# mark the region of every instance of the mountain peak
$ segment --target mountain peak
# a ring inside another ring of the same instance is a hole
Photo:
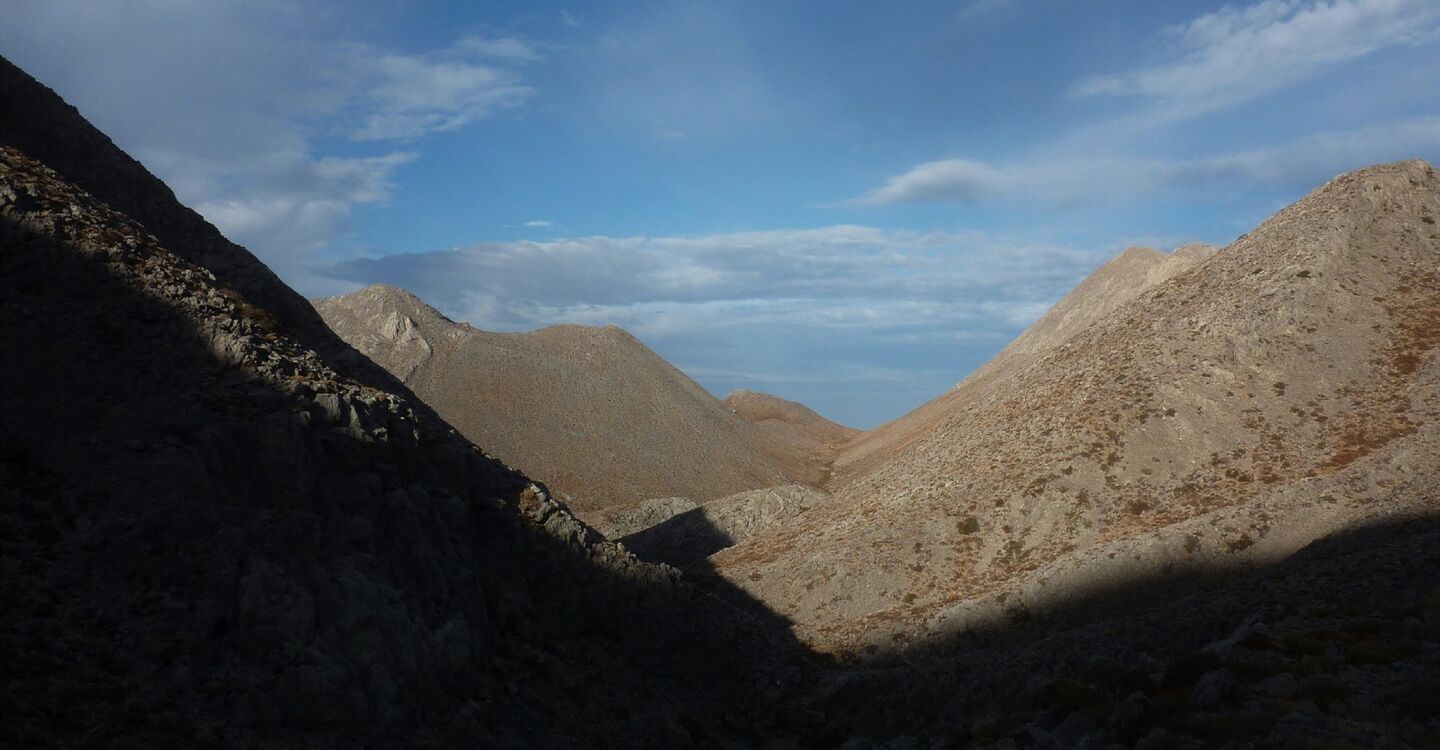
[[[981,370],[920,410],[859,439],[840,456],[841,476],[826,513],[807,526],[763,533],[711,558],[723,575],[781,611],[815,644],[844,647],[927,637],[930,628],[961,628],[1009,610],[1043,608],[1060,592],[1145,566],[1232,565],[1259,555],[1284,555],[1316,538],[1381,514],[1434,506],[1433,479],[1408,467],[1440,461],[1440,371],[1436,371],[1440,306],[1440,180],[1424,161],[1412,160],[1341,174],[1221,250],[1189,244],[1166,256],[1132,248],[1096,271]],[[856,549],[889,551],[879,558],[852,556]]]

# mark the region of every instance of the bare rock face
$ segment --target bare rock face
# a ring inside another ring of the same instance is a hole
[[[1050,345],[966,383],[930,406],[901,439],[844,466],[827,513],[753,537],[712,558],[725,577],[796,621],[801,635],[820,648],[846,650],[873,643],[888,647],[973,628],[1010,612],[1042,610],[1069,596],[1119,584],[1129,576],[1278,558],[1319,537],[1375,517],[1438,507],[1440,377],[1435,350],[1440,344],[1440,242],[1433,222],[1440,216],[1440,178],[1422,161],[1384,165],[1340,176],[1232,244],[1178,273],[1165,273],[1163,258],[1133,250],[1102,271],[1098,284],[1112,271],[1159,280],[1114,309],[1071,317],[1064,302],[1035,337]],[[1074,319],[1094,321],[1067,336]],[[1189,250],[1180,263],[1206,253]]]
[[[611,506],[588,516],[594,528],[608,539],[619,539],[660,524],[678,515],[694,510],[700,506],[690,499],[682,497],[654,498],[631,504]]]
[[[349,295],[316,301],[315,306],[339,335],[393,373],[469,437],[508,463],[542,478],[581,513],[663,496],[684,496],[701,502],[740,491],[785,483],[795,474],[819,475],[808,454],[739,418],[697,384],[620,328],[560,325],[528,333],[491,333],[451,321],[404,290],[374,285]]]
[[[722,717],[769,710],[729,699],[783,689],[788,638],[782,623],[690,587],[669,567],[646,564],[597,534],[535,482],[482,453],[378,368],[330,335],[304,302],[243,250],[225,241],[48,90],[0,60],[0,385],[11,402],[0,421],[0,640],[0,745],[147,747],[561,746],[604,742],[651,747],[744,740],[754,732]],[[384,333],[404,343],[414,326],[396,318]],[[54,158],[66,174],[50,169],[26,149]],[[143,222],[100,199],[102,194],[146,218]]]

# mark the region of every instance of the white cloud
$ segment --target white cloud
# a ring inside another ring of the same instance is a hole
[[[346,231],[352,205],[388,200],[391,173],[415,157],[413,153],[395,152],[382,157],[346,159],[328,158],[313,160],[297,153],[288,174],[276,170],[263,191],[250,191],[199,203],[193,207],[218,227],[230,239],[251,248],[285,248],[287,252],[267,258],[273,270],[288,279],[306,279],[315,284],[308,262],[329,247],[335,238]]]
[[[920,164],[901,174],[887,180],[886,184],[866,194],[857,202],[873,205],[904,203],[947,202],[971,203],[1001,193],[1009,193],[1024,185],[1037,183],[1035,169],[1024,167],[1001,168],[976,161],[961,159],[947,159]]]
[[[1379,162],[1440,155],[1440,115],[1407,119],[1349,130],[1317,133],[1281,145],[1190,159],[1157,159],[1095,155],[1020,164],[990,164],[966,160],[943,160],[917,165],[856,200],[869,205],[950,202],[973,203],[985,200],[1015,197],[1065,203],[1152,195],[1159,191],[1203,190],[1264,185],[1290,189],[1311,187],[1339,173]]]
[[[1019,5],[1019,0],[973,0],[958,13],[957,18],[963,23],[974,23],[1013,11]]]
[[[549,228],[553,226],[553,222],[546,220],[531,220],[523,223],[522,226],[529,228]]]
[[[287,281],[307,293],[332,290],[309,270],[347,237],[353,206],[387,200],[390,180],[414,154],[384,141],[414,139],[431,132],[458,128],[520,104],[533,95],[517,67],[542,58],[533,45],[511,37],[469,35],[442,49],[410,54],[375,47],[348,34],[349,8],[335,2],[297,4],[282,0],[227,0],[179,4],[166,0],[109,3],[90,0],[49,0],[43,3],[10,3],[0,28],[0,46],[5,55],[57,91],[235,241],[248,246]],[[327,156],[319,145],[330,134],[368,141],[361,155]]]
[[[497,44],[508,49],[514,40],[480,40],[469,38],[450,50],[426,56],[362,53],[356,63],[356,75],[364,89],[359,107],[364,113],[363,124],[351,135],[358,140],[414,139],[429,133],[453,130],[508,108],[518,106],[535,93],[533,89],[523,84],[518,74],[495,66],[457,59],[463,51],[490,56]]]
[[[1170,60],[1124,73],[1094,77],[1079,82],[1071,91],[1075,96],[1137,96],[1147,98],[1157,106],[1156,115],[1164,119],[1177,119],[1205,113],[1263,95],[1308,79],[1337,64],[1363,57],[1379,50],[1426,40],[1440,27],[1440,5],[1430,0],[1343,0],[1304,2],[1297,0],[1268,0],[1244,7],[1228,6],[1167,30],[1161,37],[1175,52]]]
[[[974,328],[1012,329],[1027,322],[1098,263],[1095,252],[974,233],[919,233],[843,225],[813,229],[776,230],[687,237],[582,237],[543,242],[486,243],[438,252],[350,261],[333,269],[337,277],[357,283],[387,282],[405,287],[450,313],[489,330],[521,330],[561,322],[614,323],[651,336],[680,335],[719,328],[785,326],[834,331],[842,329],[902,333],[937,330],[948,336]]]
[[[534,43],[514,37],[490,37],[476,34],[464,37],[456,45],[456,49],[463,52],[473,52],[481,56],[514,62],[528,63],[541,61],[545,58]]]
[[[840,225],[808,229],[786,229],[694,236],[646,237],[576,237],[544,242],[482,243],[443,251],[351,261],[331,269],[337,278],[350,283],[388,283],[407,288],[452,317],[488,330],[518,331],[559,323],[618,324],[720,395],[730,388],[746,386],[789,395],[863,425],[894,416],[939,393],[1037,317],[1117,247],[1095,251],[980,232],[915,232]]]

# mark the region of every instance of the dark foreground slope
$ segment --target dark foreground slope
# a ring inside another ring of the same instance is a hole
[[[590,532],[524,476],[487,457],[357,355],[330,339],[301,301],[240,248],[228,243],[48,91],[6,63],[0,75],[0,387],[9,400],[0,427],[0,746],[173,747],[222,746],[676,746],[722,738],[752,742],[786,677],[790,645],[782,622],[689,587],[667,568],[644,564]],[[103,204],[101,194],[138,209],[144,224]],[[55,157],[73,181],[42,165],[26,148]]]
[[[817,743],[858,747],[1133,748],[1440,748],[1440,516],[1398,518],[1344,532],[1312,544],[1277,565],[1190,574],[1164,573],[1090,593],[1044,615],[1025,615],[916,651],[829,672],[794,714],[804,722],[796,728]]]

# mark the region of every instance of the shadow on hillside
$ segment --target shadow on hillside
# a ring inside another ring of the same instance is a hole
[[[1326,537],[1275,564],[1158,576],[1087,595],[1040,614],[1018,611],[990,625],[889,652],[833,670],[799,712],[813,719],[803,733],[825,745],[852,736],[883,738],[911,735],[982,745],[1008,738],[1019,745],[1076,744],[1082,735],[1130,745],[1153,731],[1166,747],[1215,746],[1260,742],[1263,746],[1434,745],[1440,736],[1440,513],[1381,521]]]
[[[725,531],[714,524],[706,515],[704,505],[682,512],[655,525],[623,537],[619,540],[638,556],[646,560],[661,562],[683,568],[735,544],[735,540]]]
[[[837,746],[851,737],[924,737],[927,743],[1047,745],[1034,738],[1078,732],[1128,744],[1158,730],[1209,744],[1268,737],[1303,703],[1305,727],[1336,720],[1380,728],[1366,738],[1424,744],[1440,627],[1440,520],[1432,517],[1385,523],[1335,536],[1271,567],[1140,581],[1034,616],[837,667],[796,643],[787,620],[695,562],[694,588],[602,568],[495,504],[519,494],[525,479],[448,436],[368,438],[326,420],[311,398],[270,387],[216,361],[189,319],[69,247],[6,223],[0,226],[0,388],[11,400],[0,422],[0,558],[6,606],[0,616],[5,746],[384,745],[525,747],[582,744],[619,747],[752,746],[787,736],[813,747]],[[1283,674],[1296,685],[1253,710],[1241,700]]]
[[[0,227],[0,387],[11,401],[0,421],[0,558],[6,606],[0,616],[3,746],[107,745],[393,744],[564,746],[583,736],[598,746],[659,747],[726,741],[753,744],[797,682],[802,654],[784,619],[754,601],[678,584],[648,569],[611,570],[592,563],[575,547],[519,521],[511,507],[527,481],[435,423],[416,440],[397,421],[373,427],[335,420],[306,389],[281,390],[217,360],[188,317],[75,248],[3,220]]]
[[[242,292],[248,300],[275,315],[300,341],[317,352],[331,367],[373,387],[409,395],[408,389],[382,368],[370,362],[332,332],[311,305],[246,250],[228,240],[200,214],[180,203],[168,186],[122,150],[47,87],[4,58],[0,57],[0,129],[0,144],[13,146],[60,174],[63,178],[126,216],[139,221],[171,251],[213,272],[222,286]]]

